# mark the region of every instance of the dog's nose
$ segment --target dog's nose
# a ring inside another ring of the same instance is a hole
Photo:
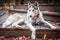
[[[29,16],[32,17],[32,15]]]

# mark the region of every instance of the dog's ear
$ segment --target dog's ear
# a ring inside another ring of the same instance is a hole
[[[38,1],[34,1],[36,2],[34,3],[36,7],[39,7],[39,5]]]
[[[28,1],[28,9],[30,7],[31,3],[32,2]]]

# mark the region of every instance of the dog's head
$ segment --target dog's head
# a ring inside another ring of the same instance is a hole
[[[36,3],[31,4],[33,3],[28,3],[28,11],[29,17],[34,18],[32,19],[37,19],[39,17],[39,13],[38,9],[39,5],[38,2],[34,2]]]

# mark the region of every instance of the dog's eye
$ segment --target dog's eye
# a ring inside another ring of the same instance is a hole
[[[33,9],[32,11],[34,11]]]

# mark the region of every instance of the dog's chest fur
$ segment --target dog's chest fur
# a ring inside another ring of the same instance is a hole
[[[32,22],[34,23],[38,23],[40,21],[39,18],[39,14],[37,14],[33,17],[32,18]]]

